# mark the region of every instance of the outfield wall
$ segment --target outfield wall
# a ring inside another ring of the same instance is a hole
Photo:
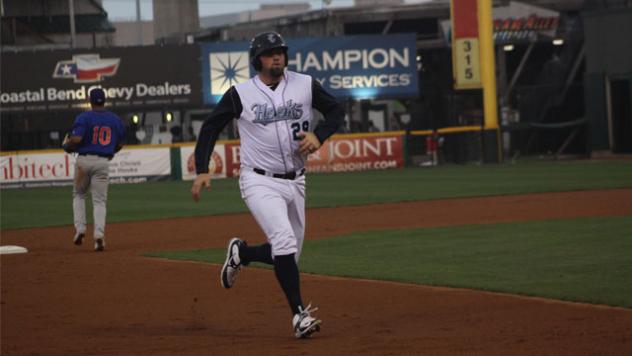
[[[0,188],[14,188],[48,186],[56,186],[71,185],[74,176],[76,155],[67,153],[60,149],[58,150],[30,151],[23,151],[3,153],[0,159]],[[111,183],[138,183],[150,181],[170,179],[172,175],[171,168],[170,151],[169,147],[130,147],[122,150],[111,160],[109,170]]]
[[[335,135],[323,145],[318,152],[308,157],[307,168],[309,172],[342,172],[402,168],[405,164],[405,136],[400,132],[386,133]],[[110,161],[110,183],[140,183],[150,181],[175,179],[192,180],[195,176],[194,143],[148,146],[127,146]],[[74,175],[75,155],[66,153],[60,149],[54,150],[3,152],[0,158],[0,188],[12,188],[71,185]],[[232,141],[219,141],[216,145],[209,164],[209,170],[215,179],[239,176],[239,140]]]

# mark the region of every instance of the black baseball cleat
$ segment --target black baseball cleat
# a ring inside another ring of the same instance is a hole
[[[76,233],[73,239],[74,244],[78,246],[81,245],[82,245],[82,241],[85,236],[85,233]]]
[[[231,288],[234,284],[241,269],[242,264],[239,255],[239,250],[243,243],[244,242],[240,239],[236,237],[229,241],[227,250],[226,259],[224,264],[221,270],[220,277],[221,284],[223,288],[227,289]]]
[[[292,322],[294,330],[295,337],[300,339],[309,337],[315,332],[319,332],[322,321],[312,316],[311,317],[311,312],[315,312],[319,308],[311,308],[311,303],[305,308],[299,307],[300,313],[294,315]]]
[[[94,246],[95,251],[100,252],[104,251],[104,247],[105,245],[104,240],[103,238],[99,238],[95,240],[95,248]]]

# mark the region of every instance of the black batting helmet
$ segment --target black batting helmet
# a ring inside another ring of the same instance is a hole
[[[276,32],[264,32],[258,34],[252,38],[250,45],[249,54],[251,63],[255,70],[260,71],[262,66],[259,57],[265,51],[277,48],[282,48],[285,53],[285,65],[288,66],[288,57],[287,55],[288,47],[281,35]]]

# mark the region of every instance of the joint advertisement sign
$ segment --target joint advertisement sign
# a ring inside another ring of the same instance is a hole
[[[380,170],[404,167],[403,138],[399,135],[353,134],[355,135],[334,135],[316,152],[308,156],[306,166],[308,173],[329,172],[343,172],[373,170]],[[229,141],[216,144],[209,162],[209,170],[213,178],[235,177],[239,175],[240,169],[239,141]],[[195,178],[194,146],[183,146],[180,150],[181,154],[182,174],[183,180],[191,180]]]

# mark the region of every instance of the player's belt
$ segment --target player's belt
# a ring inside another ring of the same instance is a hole
[[[110,159],[113,158],[113,155],[109,155],[100,153],[80,153],[77,155],[82,156],[97,156]]]
[[[293,180],[301,176],[305,173],[305,168],[302,169],[298,171],[285,173],[283,174],[267,172],[265,170],[257,168],[253,168],[252,170],[256,173],[262,175],[283,179]]]

